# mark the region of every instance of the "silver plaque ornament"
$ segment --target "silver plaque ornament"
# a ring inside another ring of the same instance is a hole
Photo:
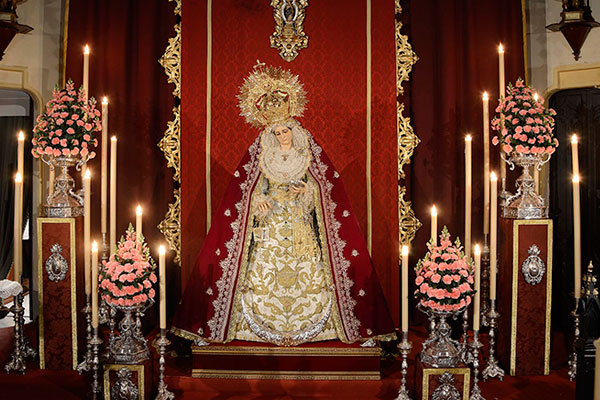
[[[452,374],[448,372],[444,372],[439,379],[440,386],[437,387],[432,394],[432,400],[461,400],[461,395],[457,388],[453,384],[455,380]]]
[[[62,255],[62,247],[57,243],[55,243],[50,250],[52,254],[48,257],[45,264],[45,268],[51,281],[57,282],[65,279],[69,268],[68,262],[66,260]]]
[[[537,246],[538,245],[533,244],[528,251],[529,255],[522,264],[521,270],[524,276],[526,282],[531,285],[535,285],[541,282],[545,273],[546,268],[544,262],[539,256],[541,252]]]

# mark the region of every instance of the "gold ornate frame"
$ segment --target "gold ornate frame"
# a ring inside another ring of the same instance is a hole
[[[175,84],[173,95],[177,104],[173,109],[173,120],[169,122],[163,138],[157,146],[164,152],[168,167],[175,169],[173,179],[175,183],[174,196],[174,201],[170,204],[164,220],[158,226],[172,250],[176,253],[175,262],[180,263],[181,249],[181,212],[180,139],[181,63],[181,12],[182,0],[168,0],[176,3],[174,13],[178,18],[178,22],[174,25],[175,36],[169,40],[169,44],[159,62],[164,68],[169,82]],[[417,231],[422,225],[415,215],[410,201],[406,200],[406,186],[402,184],[406,177],[403,166],[409,164],[414,151],[420,140],[415,134],[410,122],[410,118],[404,115],[404,103],[400,101],[400,97],[404,92],[403,83],[409,80],[409,76],[413,66],[417,62],[418,58],[412,49],[407,36],[401,33],[402,24],[399,19],[402,9],[399,0],[395,0],[395,26],[397,117],[398,195],[399,243],[408,244],[413,241]]]
[[[397,137],[398,177],[398,213],[399,235],[399,243],[407,245],[413,241],[417,230],[421,227],[421,223],[416,217],[412,207],[411,202],[405,199],[406,193],[406,187],[402,183],[406,177],[404,166],[410,163],[411,158],[417,145],[420,143],[420,139],[415,134],[409,117],[404,116],[404,103],[400,101],[400,97],[404,92],[403,83],[409,80],[409,75],[412,70],[413,65],[418,61],[418,57],[412,49],[407,36],[401,33],[402,23],[399,18],[402,12],[402,8],[400,4],[400,0],[395,0],[395,37],[396,59],[396,85],[397,107]]]

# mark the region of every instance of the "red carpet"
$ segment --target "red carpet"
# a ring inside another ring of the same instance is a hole
[[[400,362],[396,360],[387,360],[382,363],[382,381],[306,381],[197,379],[188,377],[191,370],[192,361],[191,357],[177,359],[168,357],[167,383],[178,399],[212,399],[216,400],[253,399],[394,399],[400,384]],[[31,362],[25,376],[17,373],[7,374],[2,370],[0,374],[0,399],[85,399],[89,387],[86,383],[86,377],[82,377],[73,371],[39,371],[36,363]],[[565,367],[558,370],[553,370],[549,376],[523,377],[505,377],[504,381],[493,380],[479,384],[487,400],[503,399],[510,400],[529,400],[574,399],[574,383],[568,380]],[[411,391],[414,383],[414,356],[420,349],[420,344],[426,335],[424,329],[418,328],[411,332],[410,339],[416,343],[411,356],[409,375],[409,387]],[[12,328],[0,329],[0,361],[2,368],[12,348]],[[26,329],[30,334],[34,329],[31,323]],[[154,339],[154,333],[149,337]]]

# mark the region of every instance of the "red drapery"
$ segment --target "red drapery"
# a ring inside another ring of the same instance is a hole
[[[143,231],[154,255],[157,246],[166,241],[156,226],[164,218],[168,203],[172,201],[172,171],[167,169],[165,157],[157,145],[165,133],[167,121],[172,119],[171,110],[174,104],[171,85],[158,61],[164,52],[170,37],[174,36],[175,15],[173,14],[174,4],[166,1],[146,2],[106,0],[71,0],[69,4],[69,21],[67,42],[66,79],[71,78],[78,86],[82,84],[82,60],[83,48],[86,43],[91,46],[90,65],[90,94],[100,102],[103,95],[109,97],[109,136],[116,135],[118,139],[117,238],[123,234],[130,222],[135,223],[135,208],[138,203],[144,208]],[[97,157],[88,164],[92,172],[92,231],[94,236],[100,243],[100,189],[101,153],[99,144]],[[177,270],[170,268],[169,281],[178,285]],[[177,285],[168,285],[174,294],[178,292]]]

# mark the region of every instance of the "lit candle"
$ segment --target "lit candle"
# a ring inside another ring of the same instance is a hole
[[[484,92],[483,97],[483,132],[484,154],[484,182],[486,182],[488,178],[490,170],[490,147],[489,138],[490,134],[489,127],[490,122],[489,117],[489,96],[487,92]],[[489,185],[485,184],[484,187],[484,212],[483,231],[484,235],[489,235],[489,212],[490,202]]]
[[[87,100],[89,98],[89,61],[90,49],[88,45],[86,44],[84,48],[83,69],[83,89]]]
[[[91,248],[91,295],[92,317],[92,327],[97,329],[98,325],[98,245],[96,241],[93,241]]]
[[[578,149],[578,138],[576,134],[571,135],[572,156],[572,169],[574,177],[579,175],[579,170]]]
[[[159,248],[159,282],[160,302],[159,306],[160,322],[160,329],[166,329],[166,280],[165,257],[165,247],[161,245]]]
[[[431,207],[431,238],[433,245],[437,246],[437,209],[435,205]]]
[[[490,227],[490,300],[496,300],[496,282],[497,260],[497,184],[498,178],[495,173],[491,171],[490,178],[491,189],[490,192],[491,196]]]
[[[408,270],[409,266],[408,255],[409,251],[408,246],[404,245],[402,247],[402,294],[402,332],[408,332]]]
[[[505,73],[504,50],[503,45],[499,44],[498,48],[499,72],[499,96],[500,102],[504,100],[506,87],[505,80]],[[500,176],[504,185],[506,178],[506,166],[503,160],[501,158],[500,163],[501,172],[500,170]],[[505,129],[504,128],[504,116],[505,115],[501,114],[501,130]],[[501,148],[500,151],[504,151]]]
[[[464,247],[466,256],[471,257],[471,218],[472,196],[472,138],[470,134],[465,137],[465,238],[464,236],[465,242]]]
[[[19,131],[17,136],[18,140],[17,162],[18,171],[21,175],[22,178],[24,175],[24,141],[25,137],[23,131]]]
[[[117,192],[117,139],[114,135],[111,139],[110,173],[110,224],[109,255],[113,252],[116,247],[117,240],[116,231],[116,218],[117,212],[116,208]]]
[[[474,282],[475,286],[475,295],[473,313],[473,330],[478,331],[480,327],[480,284],[481,254],[481,250],[479,245],[474,245],[474,252],[475,272],[474,270],[475,278]]]
[[[577,300],[580,298],[581,286],[581,243],[580,210],[580,175],[574,175],[572,179],[573,185],[573,216],[574,238],[574,296]]]
[[[91,177],[90,170],[86,169],[83,180],[84,200],[84,260],[85,282],[85,291],[86,295],[89,295],[91,290],[90,281],[90,258],[91,224]]]
[[[17,171],[15,178],[14,208],[13,239],[13,279],[18,282],[21,283],[22,265],[22,202],[23,198],[22,193],[22,175]]]
[[[142,209],[139,203],[136,209],[136,240],[141,243],[142,227]]]
[[[104,240],[107,232],[107,212],[108,190],[108,116],[108,98],[103,96],[102,105],[102,126],[101,149],[102,156],[101,163],[101,231]]]

